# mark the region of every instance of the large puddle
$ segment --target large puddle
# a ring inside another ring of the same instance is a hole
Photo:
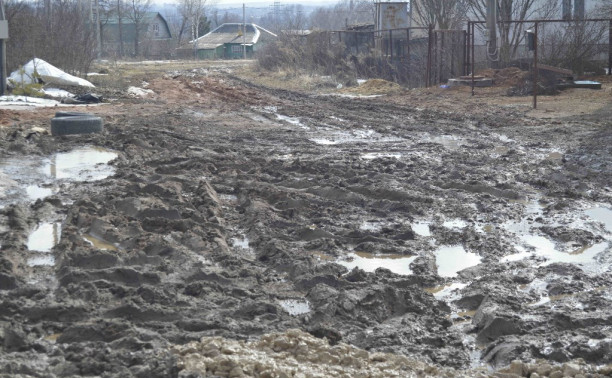
[[[373,272],[379,268],[384,268],[400,275],[409,275],[413,273],[410,268],[410,264],[418,257],[416,256],[396,255],[392,254],[386,255],[380,255],[363,252],[353,252],[355,253],[350,253],[345,257],[337,261],[337,263],[344,266],[350,270],[356,267],[368,272]]]
[[[99,147],[86,146],[69,152],[58,153],[46,158],[31,156],[0,159],[0,208],[10,204],[25,202],[33,202],[56,194],[59,190],[56,183],[59,179],[73,182],[94,181],[101,180],[114,174],[114,167],[107,164],[118,156],[115,152]]]
[[[544,259],[538,266],[545,266],[555,263],[568,263],[580,266],[585,272],[594,273],[601,273],[608,270],[609,266],[598,262],[597,257],[610,248],[612,228],[612,210],[606,207],[593,207],[582,212],[587,219],[578,220],[574,218],[580,218],[580,214],[570,214],[564,219],[558,222],[582,229],[590,227],[588,221],[603,224],[603,235],[601,229],[590,229],[595,234],[600,234],[606,241],[580,247],[579,248],[555,245],[554,241],[548,237],[537,233],[533,228],[540,225],[539,218],[543,216],[543,207],[536,201],[528,201],[526,205],[525,217],[517,222],[508,223],[503,227],[516,235],[518,242],[515,246],[516,253],[503,257],[500,262],[511,262],[531,258]]]
[[[442,277],[453,277],[457,276],[458,272],[465,269],[479,264],[481,260],[480,256],[466,251],[463,246],[459,245],[455,246],[443,246],[439,248],[434,252],[436,259],[436,263],[438,270],[438,274]]]
[[[93,147],[86,147],[73,150],[73,151],[55,154],[49,159],[44,161],[44,165],[43,169],[46,175],[50,176],[55,179],[67,179],[73,181],[96,181],[101,180],[114,174],[114,167],[109,166],[108,163],[117,157],[116,153],[103,148]]]
[[[54,223],[41,223],[29,236],[27,242],[27,247],[29,251],[44,252],[50,252],[55,245],[59,242],[61,234],[61,223],[58,222]]]
[[[58,181],[79,182],[101,180],[113,174],[115,169],[107,164],[119,155],[112,151],[102,148],[90,146],[85,146],[68,152],[56,153],[47,158],[32,156],[0,159],[0,208],[16,203],[31,202],[51,196],[59,192]],[[55,265],[55,259],[52,253],[53,248],[59,243],[61,236],[61,220],[43,220],[28,236],[26,245],[29,252],[26,264],[32,267]],[[112,249],[117,247],[88,235],[86,239],[95,247],[101,249]],[[70,193],[61,193],[66,195]]]

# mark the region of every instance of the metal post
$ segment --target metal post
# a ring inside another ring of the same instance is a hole
[[[406,29],[407,34],[406,47],[407,66],[409,67],[411,58],[410,55],[410,29]]]
[[[537,91],[538,83],[538,22],[535,22],[534,33],[535,44],[534,55],[534,72],[533,76],[534,80],[533,85],[533,108],[536,109],[537,107],[537,95],[538,89]]]
[[[609,52],[608,61],[608,75],[612,75],[612,18],[609,22],[609,44],[608,48]]]
[[[475,53],[474,49],[475,37],[475,23],[472,23],[471,28],[471,93],[473,97],[475,94],[475,76],[474,78],[475,72]]]
[[[6,20],[3,0],[0,0],[0,96],[5,95],[7,78],[6,73],[7,73],[6,66],[6,44],[5,39],[8,39],[8,21]]]
[[[426,78],[425,82],[426,88],[430,86],[431,71],[432,65],[432,50],[433,26],[429,24],[428,33],[428,53],[427,57]]]
[[[464,45],[464,49],[463,53],[464,53],[463,75],[467,75],[468,73],[469,61],[469,38],[470,26],[470,22],[468,22],[468,26],[466,31],[463,32],[464,40],[463,39]]]
[[[393,58],[393,31],[391,30],[389,30],[389,46],[390,56],[392,60]]]
[[[96,12],[96,35],[98,51],[97,52],[97,59],[101,61],[102,53],[102,45],[101,28],[100,11],[99,0],[95,0]]]
[[[246,7],[244,3],[243,4],[243,31],[243,59],[247,60],[247,55],[246,48],[247,50],[246,41]]]

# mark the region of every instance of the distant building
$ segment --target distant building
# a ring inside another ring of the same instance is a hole
[[[251,58],[259,49],[268,42],[277,38],[277,35],[255,24],[229,23],[225,23],[203,36],[195,40],[195,47],[194,40],[177,49],[177,56],[185,58],[194,58],[195,55],[199,59],[236,59],[243,58],[244,51],[246,51],[247,58]],[[243,33],[243,25],[244,27],[244,36]]]
[[[121,26],[117,17],[113,17],[106,20],[101,19],[102,50],[105,55],[120,55],[121,53],[125,56],[136,55],[135,44],[136,35],[138,34],[138,55],[149,58],[158,57],[169,57],[172,53],[172,36],[167,23],[163,16],[158,12],[147,12],[140,23],[138,33],[134,21],[124,16],[121,20]]]

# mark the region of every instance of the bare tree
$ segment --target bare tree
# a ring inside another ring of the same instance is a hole
[[[507,21],[522,21],[530,19],[551,19],[558,10],[557,0],[497,0],[498,12],[498,27],[500,39],[499,53],[495,54],[501,62],[507,62],[516,57],[518,48],[524,37],[525,24],[521,23],[512,23]],[[487,0],[466,0],[469,7],[476,19],[485,20],[487,12]]]
[[[331,7],[321,7],[312,12],[310,16],[310,27],[325,30],[338,30],[342,29],[348,25],[363,24],[374,24],[375,13],[374,0],[342,0]]]
[[[181,0],[178,6],[178,10],[182,18],[179,30],[178,40],[180,45],[181,38],[188,26],[191,31],[191,39],[194,41],[202,35],[200,34],[208,28],[201,26],[208,26],[201,23],[207,23],[206,14],[207,8],[213,6],[215,2],[214,0]],[[194,54],[196,53],[195,44],[194,42]]]
[[[139,43],[140,35],[144,27],[144,20],[151,7],[151,0],[127,0],[126,6],[128,11],[125,14],[128,19],[131,20],[134,25],[134,55],[139,57],[140,53],[139,48]]]
[[[412,10],[413,17],[419,24],[424,26],[433,25],[437,28],[442,29],[460,29],[465,21],[468,7],[467,0],[420,0],[413,1]]]
[[[36,56],[72,73],[86,72],[94,59],[96,46],[94,30],[90,26],[89,11],[84,9],[76,1],[56,0],[46,0],[37,3],[33,2],[10,1],[6,3],[6,13],[8,17],[9,27],[11,33],[10,38],[7,42],[7,62],[9,70],[14,70]]]

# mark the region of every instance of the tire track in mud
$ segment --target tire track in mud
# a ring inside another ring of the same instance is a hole
[[[611,284],[608,276],[589,276],[573,265],[555,264],[546,267],[526,261],[501,264],[499,259],[514,252],[514,239],[502,225],[510,220],[522,218],[539,182],[563,168],[563,162],[533,158],[533,152],[551,147],[541,137],[537,144],[498,137],[500,119],[492,126],[466,115],[420,111],[379,100],[325,98],[258,87],[242,81],[230,93],[258,93],[254,102],[239,95],[226,96],[222,82],[209,94],[260,120],[241,117],[229,121],[199,101],[192,106],[211,111],[206,121],[185,113],[182,104],[171,104],[108,126],[105,136],[58,139],[39,137],[24,147],[30,152],[70,147],[88,141],[103,144],[121,154],[115,163],[116,173],[98,190],[85,193],[62,207],[67,215],[60,243],[54,248],[58,288],[52,291],[25,283],[11,268],[1,271],[17,284],[0,292],[3,350],[12,354],[0,358],[0,368],[17,365],[22,373],[50,370],[57,375],[102,373],[165,376],[177,375],[176,360],[166,347],[214,336],[243,340],[296,327],[334,342],[345,341],[364,349],[416,356],[424,361],[454,367],[467,367],[479,356],[498,368],[516,358],[544,357],[552,361],[581,357],[589,361],[608,361],[605,337],[601,337],[610,318],[604,305],[610,289],[591,290]],[[339,263],[350,251],[374,256],[414,256],[410,275],[400,275],[386,269],[349,271]],[[482,257],[482,264],[459,273],[458,279],[439,276],[435,252],[445,245],[460,245]],[[541,218],[552,218],[577,205],[564,192],[577,189],[571,179],[550,182]],[[582,294],[561,299],[562,312],[551,306],[527,306],[544,294]],[[459,282],[465,285],[450,299],[432,295],[436,287]],[[308,304],[308,311],[292,316],[282,304],[287,298]],[[81,238],[83,234],[94,234],[118,250],[99,249]],[[315,143],[312,139],[340,136],[346,137],[333,145]],[[2,233],[3,257],[19,252],[5,242],[9,236]],[[548,233],[571,240],[579,233],[564,229]],[[415,232],[417,222],[427,222],[430,237]],[[45,366],[26,362],[33,356],[45,356]],[[295,117],[307,128],[280,118],[276,115]],[[586,244],[596,240],[595,233],[580,235]],[[3,130],[2,148],[14,144]],[[587,314],[573,305],[576,298],[589,310]],[[580,194],[584,201],[601,194]],[[490,233],[478,228],[491,225]],[[232,239],[246,241],[240,247]],[[264,109],[276,105],[276,112]]]

